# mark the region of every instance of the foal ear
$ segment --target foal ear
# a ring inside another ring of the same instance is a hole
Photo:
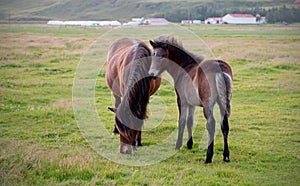
[[[151,40],[149,40],[150,43],[153,48],[155,48],[157,46],[155,42]]]
[[[108,107],[109,110],[115,113],[116,113],[116,108]]]

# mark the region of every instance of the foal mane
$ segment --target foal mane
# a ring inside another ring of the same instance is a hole
[[[204,59],[204,57],[199,55],[196,55],[190,52],[183,47],[182,43],[175,38],[171,36],[161,35],[163,36],[159,36],[156,40],[155,38],[154,41],[158,46],[163,46],[167,44],[167,45],[175,48],[180,50],[188,56],[192,58],[197,64],[200,64]]]
[[[131,52],[133,53],[133,60],[130,72],[127,86],[127,90],[124,96],[123,100],[117,109],[121,115],[122,121],[125,125],[131,123],[141,123],[141,121],[147,118],[147,103],[148,105],[150,95],[149,94],[151,77],[148,76],[148,70],[150,66],[150,62],[148,57],[150,56],[150,49],[143,43],[138,43]],[[135,117],[129,117],[128,114],[131,114]],[[136,128],[138,126],[129,126],[132,128]],[[128,121],[129,118],[131,118],[131,122]],[[132,121],[133,118],[136,121]]]

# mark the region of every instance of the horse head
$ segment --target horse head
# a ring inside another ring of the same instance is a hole
[[[120,134],[120,153],[127,154],[131,154],[136,148],[136,147],[141,145],[141,127],[143,123],[143,120],[138,119],[137,117],[132,114],[129,108],[127,109],[111,108],[109,107],[108,109],[113,112],[115,113],[115,125],[117,128]]]

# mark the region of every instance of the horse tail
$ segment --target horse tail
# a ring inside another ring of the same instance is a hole
[[[216,74],[216,86],[218,94],[218,100],[219,106],[222,108],[220,109],[226,112],[224,113],[227,117],[227,119],[230,115],[231,111],[231,105],[232,89],[232,80],[230,75],[224,72],[221,72]]]

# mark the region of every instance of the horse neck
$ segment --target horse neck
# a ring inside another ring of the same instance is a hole
[[[136,55],[136,57],[132,64],[129,77],[127,88],[126,92],[123,99],[122,104],[123,109],[130,109],[133,115],[139,119],[144,120],[142,119],[146,119],[147,107],[149,100],[150,81],[150,77],[146,77],[148,76],[148,68],[146,67],[150,65],[147,60],[149,60],[145,57],[148,55],[146,54],[145,53],[146,56]]]
[[[167,69],[166,69],[170,75],[171,75],[175,82],[181,77],[185,74],[190,74],[188,75],[193,76],[193,74],[191,74],[193,68],[195,68],[199,65],[195,59],[189,54],[181,49],[174,46],[170,46],[169,49],[169,63],[171,63],[167,65]]]

